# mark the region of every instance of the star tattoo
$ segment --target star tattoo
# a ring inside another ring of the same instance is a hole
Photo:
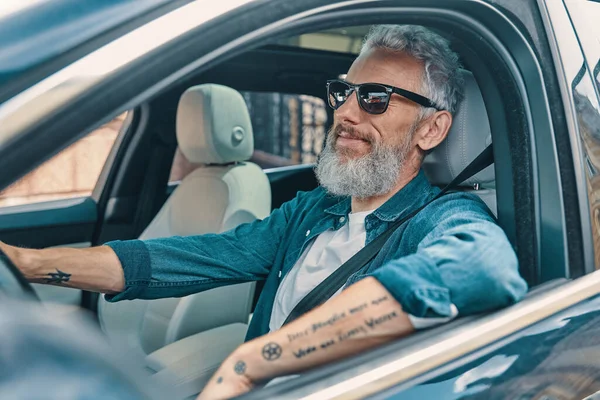
[[[262,354],[264,359],[268,361],[272,361],[277,359],[281,356],[282,350],[281,346],[276,343],[272,342],[270,342],[265,345],[262,350]]]
[[[235,364],[234,369],[234,370],[238,375],[242,375],[244,374],[246,370],[246,366],[245,362],[241,361],[239,361]]]
[[[49,284],[54,283],[58,284],[67,282],[70,280],[71,274],[66,273],[57,269],[56,268],[57,273],[48,273],[49,278],[45,278],[45,282]]]

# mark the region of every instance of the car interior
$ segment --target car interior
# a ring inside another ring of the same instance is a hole
[[[247,108],[240,94],[233,89],[213,84],[203,84],[187,89],[180,99],[177,112],[176,133],[179,148],[190,161],[207,165],[196,169],[181,181],[140,237],[146,239],[176,235],[191,235],[228,230],[240,223],[266,217],[270,211],[270,187],[265,173],[254,164],[247,161],[252,153],[252,137],[243,138],[249,143],[243,148],[230,139],[235,127],[242,126],[248,135],[252,130]],[[243,342],[254,296],[254,283],[227,286],[179,299],[141,300],[113,303],[99,299],[98,314],[103,329],[111,339],[126,343],[139,354],[147,357],[148,367],[158,372],[178,370],[190,373],[190,362],[201,360],[202,368],[197,384],[205,383],[225,357]],[[464,70],[466,96],[446,141],[429,155],[424,168],[431,183],[444,187],[491,143],[490,127],[482,124],[486,117],[485,106],[476,82],[470,72]],[[493,168],[489,167],[467,181],[465,189],[480,195],[494,213],[496,212]],[[222,104],[228,104],[224,112]]]
[[[225,231],[239,224],[267,216],[272,209],[291,199],[298,190],[312,190],[317,184],[311,165],[284,167],[263,171],[249,160],[253,152],[252,126],[247,106],[239,91],[274,91],[303,94],[324,98],[324,83],[328,77],[345,74],[356,55],[352,52],[344,53],[273,44],[241,55],[203,73],[155,98],[149,106],[151,120],[158,112],[163,120],[160,127],[154,126],[153,132],[139,132],[140,138],[153,147],[160,140],[161,151],[173,154],[177,146],[190,162],[201,165],[170,189],[168,199],[161,198],[165,193],[153,193],[157,198],[151,206],[136,205],[139,213],[145,207],[159,210],[138,237],[144,239],[174,235],[189,235]],[[246,283],[219,288],[178,299],[143,300],[109,303],[100,296],[97,310],[102,329],[111,340],[125,345],[133,352],[146,359],[147,368],[188,395],[198,393],[225,357],[243,342],[253,303],[260,290],[260,284]],[[484,101],[476,79],[466,68],[462,73],[465,83],[465,98],[456,116],[447,140],[427,156],[423,167],[431,183],[440,187],[445,186],[491,143],[492,138]],[[496,216],[497,212],[494,168],[490,166],[465,182],[460,189],[478,194]],[[113,208],[107,209],[100,242],[110,238],[110,229],[115,220],[114,213],[123,214],[126,207],[122,194],[113,198]],[[148,163],[163,162],[157,169],[167,170],[172,158],[158,157]],[[237,138],[235,128],[242,126],[245,136]],[[164,174],[159,187],[166,188]],[[134,168],[128,167],[121,171],[133,173]],[[358,32],[366,33],[367,26]],[[328,109],[330,124],[332,115]]]
[[[360,48],[360,41],[341,39],[359,38],[367,32],[369,26],[351,26],[281,38],[243,52],[178,80],[130,112],[100,177],[93,196],[96,222],[90,244],[97,245],[112,240],[147,239],[177,235],[192,235],[225,231],[245,222],[264,217],[303,190],[312,190],[318,185],[311,164],[261,169],[253,158],[257,132],[241,92],[281,93],[313,96],[325,100],[325,81],[346,73]],[[465,97],[456,115],[447,140],[426,157],[423,167],[430,182],[439,187],[445,186],[494,140],[495,163],[468,180],[458,189],[475,193],[488,205],[517,251],[522,275],[532,287],[549,280],[538,269],[530,173],[516,174],[531,169],[524,100],[517,95],[517,84],[504,63],[484,61],[478,44],[441,26],[430,27],[448,39],[464,65]],[[243,342],[248,322],[261,289],[261,282],[250,282],[215,289],[181,298],[128,301],[109,303],[96,294],[83,291],[81,305],[97,313],[100,326],[108,338],[144,360],[147,372],[188,396],[198,393],[224,358]],[[169,184],[169,174],[177,151],[197,167],[179,182]],[[51,245],[58,228],[51,226],[38,234],[36,244]],[[71,237],[61,239],[62,243],[77,243],[87,222],[72,225]],[[2,240],[17,244],[24,234],[18,229],[2,232]],[[339,43],[323,45],[323,34],[332,35]],[[449,327],[445,326],[418,334],[434,335]],[[328,127],[333,119],[332,109],[326,108]],[[502,60],[498,54],[490,54],[491,60]],[[465,323],[461,318],[452,324]]]

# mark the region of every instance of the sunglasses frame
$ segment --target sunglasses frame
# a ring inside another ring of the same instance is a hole
[[[344,104],[352,93],[350,93],[346,99],[336,109],[329,100],[330,91],[329,90],[331,83],[341,83],[347,85],[351,91],[355,92],[359,106],[366,112],[373,115],[379,115],[386,112],[391,99],[391,95],[389,96],[382,112],[376,113],[371,112],[366,109],[359,95],[359,91],[362,86],[371,85],[375,85],[383,87],[388,94],[395,93],[415,103],[427,108],[433,108],[440,112],[443,108],[439,107],[431,100],[426,97],[410,91],[390,85],[379,83],[371,82],[359,84],[352,84],[344,80],[339,79],[327,80],[327,102],[332,109],[336,110]]]

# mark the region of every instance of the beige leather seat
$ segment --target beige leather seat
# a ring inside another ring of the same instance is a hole
[[[257,165],[247,162],[253,152],[253,133],[249,114],[243,97],[233,89],[218,85],[207,84],[190,88],[181,97],[178,108],[176,130],[180,150],[190,162],[204,165],[185,177],[141,236],[145,239],[178,235],[183,236],[226,231],[240,224],[267,217],[271,208],[271,193],[268,178]],[[199,332],[208,332],[204,343],[213,347],[212,364],[218,365],[226,355],[244,340],[254,292],[254,283],[245,283],[215,289],[186,297],[147,301],[139,300],[107,303],[102,296],[99,303],[99,316],[102,328],[111,340],[127,347],[141,356],[145,356],[173,342]],[[205,364],[206,374],[212,373],[213,366]],[[156,370],[163,368],[155,364],[149,367]]]
[[[463,75],[465,86],[465,97],[454,117],[452,126],[447,138],[426,157],[423,164],[423,169],[430,183],[442,187],[448,184],[491,143],[491,131],[488,117],[483,99],[478,85],[472,73],[463,70]],[[497,206],[494,165],[492,165],[467,180],[464,184],[464,190],[478,195],[496,216]]]

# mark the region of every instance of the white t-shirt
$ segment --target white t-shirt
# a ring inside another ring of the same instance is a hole
[[[298,303],[311,291],[339,267],[365,246],[366,238],[365,219],[372,211],[350,213],[348,223],[336,231],[330,229],[317,236],[313,242],[308,245],[292,269],[284,278],[277,290],[269,326],[271,332],[280,328],[289,314]],[[408,315],[415,329],[422,329],[450,321],[458,314],[456,307],[452,305],[452,316],[447,318],[420,318]],[[341,293],[341,288],[334,296]]]

